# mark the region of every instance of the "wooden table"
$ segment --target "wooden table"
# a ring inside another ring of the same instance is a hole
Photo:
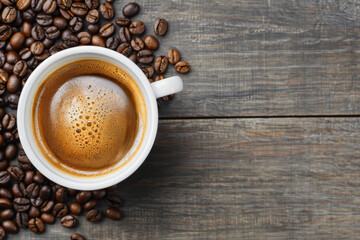
[[[131,177],[119,185],[118,194],[125,200],[122,209],[124,216],[120,223],[104,219],[101,224],[90,224],[81,216],[79,227],[73,230],[65,229],[58,224],[47,226],[46,233],[40,236],[23,230],[15,239],[68,239],[72,232],[82,233],[89,239],[320,239],[352,239],[360,237],[360,18],[360,2],[356,0],[231,0],[225,1],[217,0],[136,1],[143,7],[137,19],[144,19],[148,27],[147,33],[153,33],[150,27],[157,16],[169,20],[170,27],[167,36],[159,38],[161,46],[157,54],[165,54],[172,46],[180,49],[182,58],[192,65],[191,73],[182,76],[186,88],[170,103],[161,102],[159,130],[155,146],[143,166]],[[118,12],[124,5],[123,1],[114,1]],[[166,76],[177,74],[171,67]]]

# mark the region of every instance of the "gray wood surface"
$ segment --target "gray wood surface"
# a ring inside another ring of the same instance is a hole
[[[48,225],[45,233],[41,237],[45,239],[67,239],[72,231],[81,232],[90,239],[250,239],[357,239],[360,233],[359,207],[360,171],[359,155],[360,151],[360,118],[275,118],[269,119],[188,120],[161,121],[158,138],[151,154],[142,167],[129,179],[120,185],[118,193],[125,200],[122,210],[125,216],[119,223],[107,220],[99,224],[90,224],[80,216],[80,226],[73,230],[65,229],[59,225],[59,219],[53,227]],[[21,239],[37,239],[40,237],[28,231],[22,231]]]

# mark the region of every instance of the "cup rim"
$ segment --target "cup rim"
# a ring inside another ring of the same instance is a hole
[[[149,153],[155,140],[158,124],[158,109],[156,99],[149,81],[139,67],[129,59],[116,51],[96,46],[81,46],[64,50],[51,56],[44,61],[32,72],[23,88],[19,101],[17,115],[17,123],[19,136],[23,148],[31,163],[46,177],[52,181],[66,187],[81,190],[95,190],[105,188],[121,182],[137,170],[145,160]],[[144,97],[146,106],[147,114],[146,129],[138,150],[126,164],[110,173],[95,177],[78,177],[73,175],[67,174],[53,166],[41,155],[33,149],[34,145],[38,148],[37,144],[31,144],[30,140],[35,139],[34,135],[34,131],[25,129],[33,117],[26,114],[27,110],[32,109],[34,94],[45,78],[45,73],[49,73],[57,67],[50,67],[56,64],[60,64],[66,57],[72,57],[72,61],[80,59],[79,55],[91,54],[105,60],[112,59],[115,64],[119,65],[127,71],[134,79],[138,85]],[[36,89],[32,90],[37,85]]]

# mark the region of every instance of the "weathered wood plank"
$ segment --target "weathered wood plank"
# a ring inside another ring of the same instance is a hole
[[[141,14],[135,19],[144,19],[148,27],[147,33],[153,34],[151,25],[158,16],[169,20],[170,26],[167,36],[159,38],[161,46],[155,55],[166,54],[171,47],[179,47],[184,60],[191,62],[192,70],[190,74],[184,75],[185,89],[172,103],[161,103],[161,118],[211,116],[251,116],[360,114],[360,87],[359,83],[360,59],[360,3],[356,1],[341,0],[335,1],[314,0],[310,1],[288,0],[242,0],[222,1],[218,0],[166,1],[156,0],[152,1],[138,1],[142,7]],[[114,1],[119,10],[125,3],[121,1]],[[171,67],[166,76],[176,74]]]
[[[90,239],[292,239],[357,239],[360,233],[360,210],[359,206],[360,194],[360,118],[276,118],[270,119],[185,120],[161,121],[157,140],[150,156],[142,167],[129,179],[120,186],[118,192],[125,201],[122,210],[125,216],[121,222],[104,221],[101,225],[87,223],[84,216],[80,217],[80,226],[74,230],[64,229],[58,223],[54,226],[48,226],[45,234],[41,236],[45,239],[65,239],[74,231],[82,233]],[[39,236],[23,230],[17,239],[38,239]]]

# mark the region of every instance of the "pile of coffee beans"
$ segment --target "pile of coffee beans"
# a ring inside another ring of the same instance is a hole
[[[14,234],[18,232],[20,228],[27,228],[36,233],[44,232],[47,224],[53,224],[58,217],[62,226],[68,228],[75,227],[79,220],[76,216],[81,215],[85,210],[86,220],[94,223],[100,221],[104,216],[116,221],[121,219],[121,213],[119,209],[121,202],[120,197],[112,193],[116,186],[101,190],[91,191],[79,191],[63,187],[50,181],[35,169],[23,151],[17,131],[15,113],[22,87],[26,84],[27,79],[34,69],[48,57],[64,49],[82,45],[94,45],[108,48],[123,54],[137,64],[151,82],[162,80],[169,64],[174,65],[177,72],[186,73],[190,71],[190,64],[181,60],[178,49],[170,49],[167,54],[155,57],[154,53],[159,47],[159,43],[156,37],[152,35],[143,36],[146,29],[145,23],[140,20],[131,20],[140,10],[140,6],[136,3],[127,3],[122,10],[123,17],[116,17],[114,8],[111,0],[102,3],[98,0],[0,0],[1,19],[0,30],[0,214],[1,220],[0,239],[4,239],[8,233]],[[165,19],[155,19],[152,32],[159,38],[167,33],[168,23]],[[97,207],[99,201],[106,201],[108,206],[105,210]],[[73,233],[69,239],[86,239],[78,233]],[[173,98],[173,95],[162,98],[166,101]]]

